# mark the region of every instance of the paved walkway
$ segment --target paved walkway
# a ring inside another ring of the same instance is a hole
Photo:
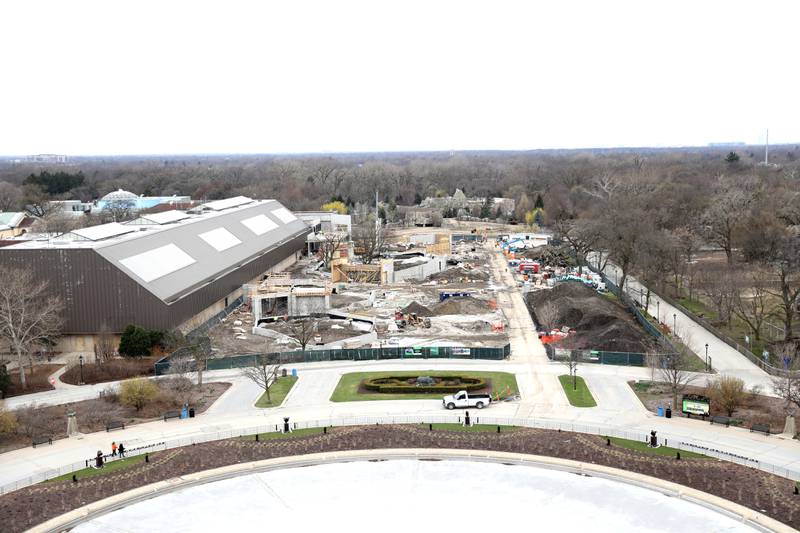
[[[674,329],[683,342],[702,359],[705,360],[706,346],[708,344],[708,354],[711,359],[712,367],[720,374],[731,375],[741,378],[749,388],[756,386],[760,387],[763,394],[773,395],[772,380],[770,376],[746,357],[679,310],[652,293],[648,312],[653,316],[657,316],[659,321]],[[633,277],[629,276],[626,285],[626,291],[630,297],[637,301],[641,301],[640,291],[647,290]],[[614,265],[610,263],[606,266],[604,273],[613,281],[621,278],[621,271]]]

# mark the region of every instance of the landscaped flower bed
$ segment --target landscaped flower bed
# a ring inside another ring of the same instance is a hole
[[[433,376],[390,376],[378,377],[364,380],[363,385],[366,390],[382,393],[419,393],[423,392],[438,393],[448,393],[457,392],[462,390],[473,391],[484,389],[487,385],[486,380],[478,377],[469,377],[457,375]]]

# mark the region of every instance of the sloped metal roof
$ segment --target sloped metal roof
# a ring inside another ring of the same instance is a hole
[[[160,226],[158,231],[144,231],[132,238],[121,238],[98,244],[94,250],[161,300],[170,303],[264,254],[297,236],[309,232],[307,226],[298,218],[289,219],[283,206],[275,200],[262,200],[231,208],[208,215],[195,217],[172,224]]]
[[[113,222],[111,223],[103,224],[74,230],[70,232],[73,236],[92,241],[99,241],[122,235],[136,231],[136,228]]]
[[[137,219],[130,222],[131,225],[140,224],[155,224],[159,225],[172,223],[189,218],[191,216],[184,211],[174,210],[163,211],[163,212],[139,215],[141,216]]]

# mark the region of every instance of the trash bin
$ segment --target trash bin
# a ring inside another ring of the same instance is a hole
[[[663,406],[658,406],[657,409],[657,414],[659,417],[663,417],[664,415],[664,410]]]
[[[189,418],[194,418],[195,416],[195,410],[192,406],[189,410]]]
[[[282,371],[282,377],[286,377],[287,375],[287,369],[283,368]]]
[[[293,368],[291,372],[293,377],[297,377],[297,369],[295,368]]]
[[[670,407],[668,406],[666,409],[665,414],[666,418],[671,418],[672,415],[672,411]]]

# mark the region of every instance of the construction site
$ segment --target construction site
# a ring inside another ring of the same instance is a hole
[[[494,283],[489,265],[491,251],[483,246],[483,236],[473,233],[404,233],[388,239],[382,256],[368,265],[352,261],[353,254],[344,246],[333,256],[327,269],[319,253],[302,258],[287,271],[268,275],[260,283],[245,285],[243,304],[209,331],[215,354],[220,357],[232,354],[351,348],[412,347],[498,347],[508,344],[507,319],[496,303],[496,292],[505,288]]]
[[[654,338],[643,329],[614,295],[609,292],[600,276],[585,268],[579,269],[573,266],[574,261],[565,248],[547,245],[533,248],[516,249],[513,244],[503,243],[509,266],[514,272],[526,296],[526,304],[539,332],[539,336],[543,343],[576,350],[641,353],[645,353],[654,348]]]

